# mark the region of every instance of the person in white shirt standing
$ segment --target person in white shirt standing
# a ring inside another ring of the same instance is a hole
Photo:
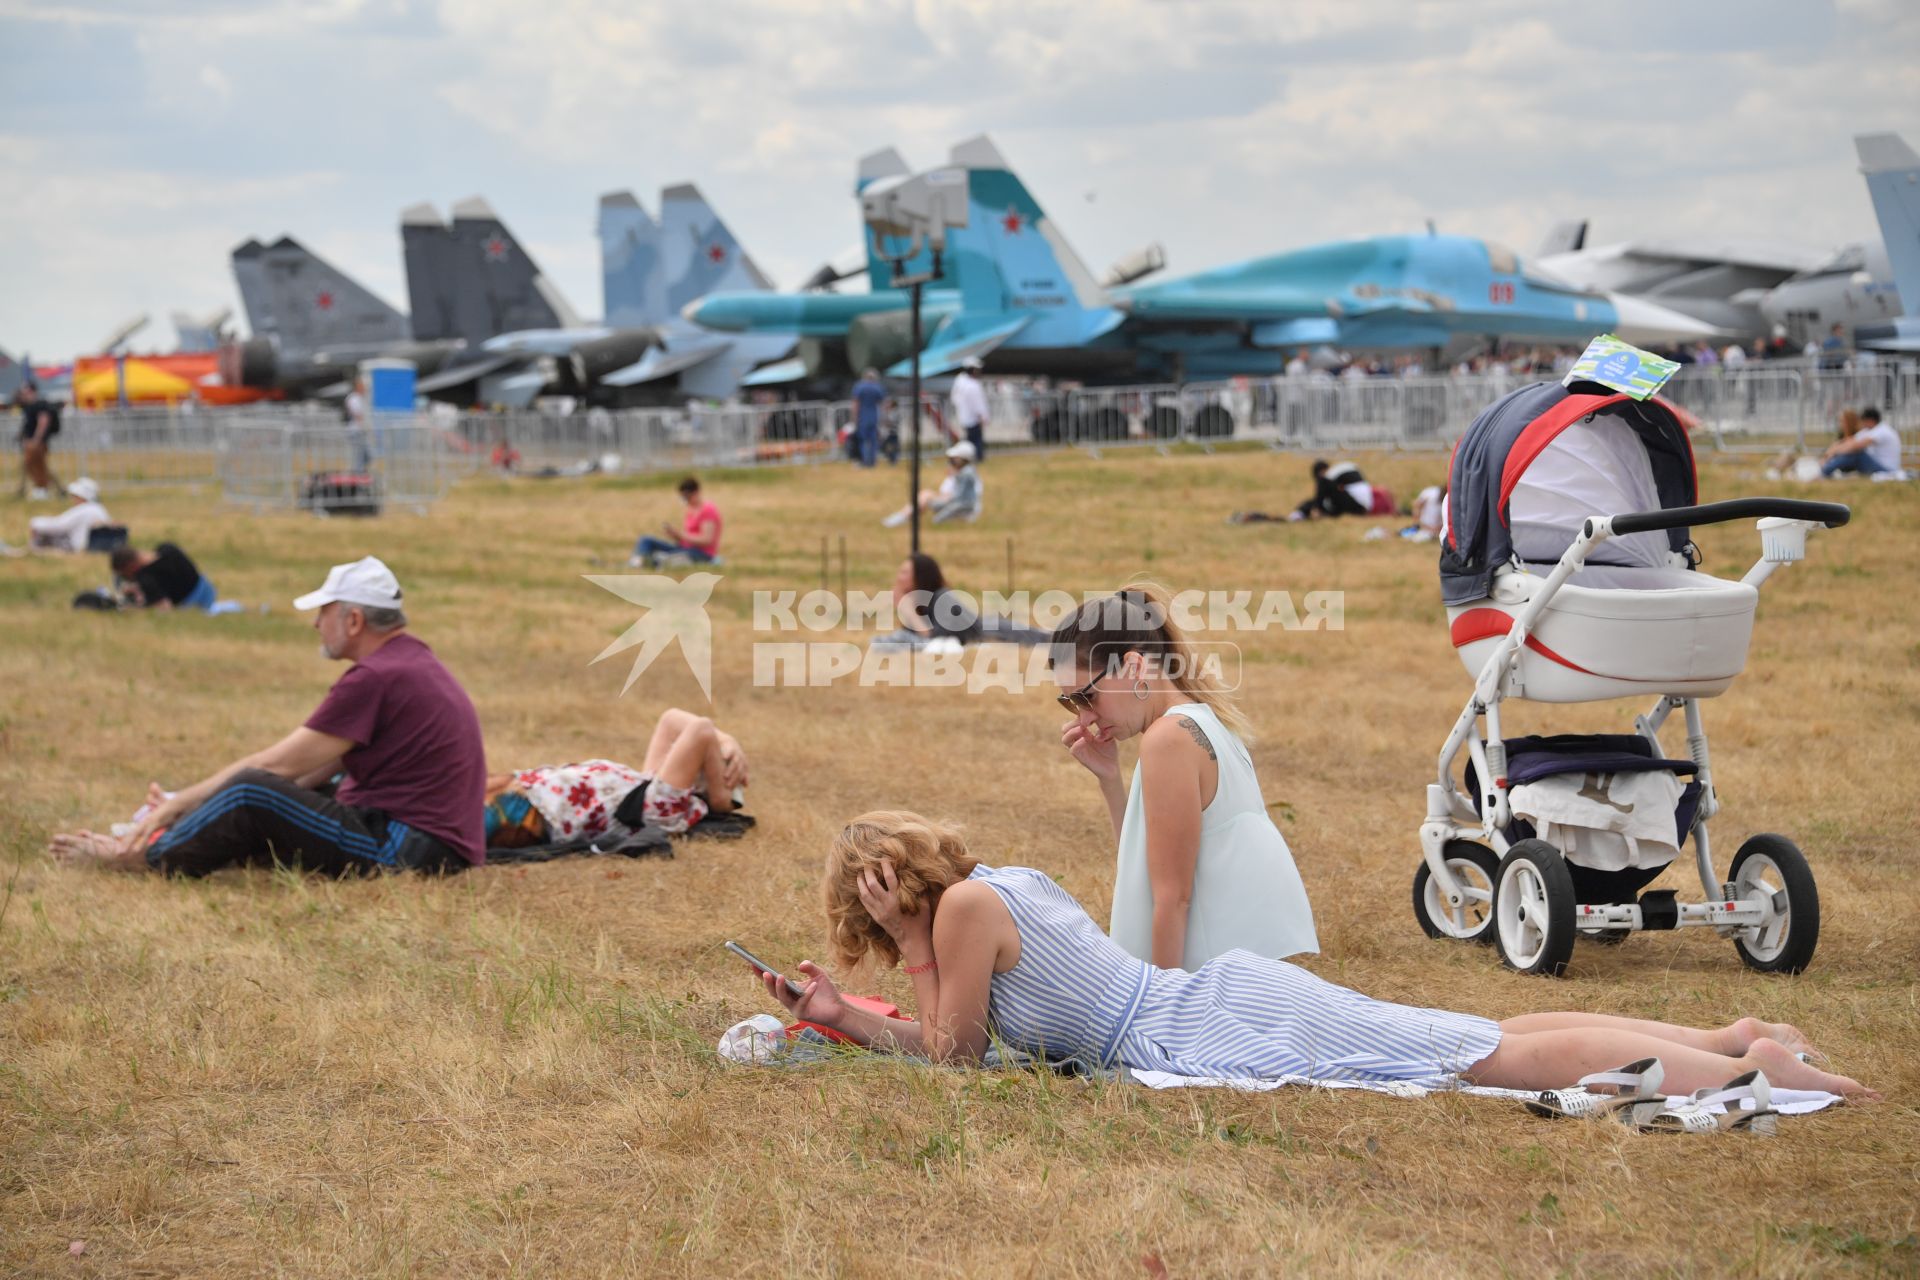
[[[343,410],[348,436],[354,453],[353,470],[364,474],[371,470],[371,438],[366,378],[356,380],[343,405]]]
[[[80,477],[66,488],[73,504],[58,515],[32,517],[29,522],[30,546],[35,549],[82,552],[87,550],[90,531],[95,527],[111,524],[112,520],[106,508],[99,501],[99,485],[89,478]]]
[[[983,367],[979,358],[968,358],[954,381],[950,394],[950,402],[954,418],[961,428],[967,442],[973,445],[976,462],[983,462],[986,454],[985,427],[990,417],[990,411],[984,387],[976,373]]]

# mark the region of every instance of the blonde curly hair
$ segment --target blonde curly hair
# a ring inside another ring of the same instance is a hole
[[[883,860],[892,860],[903,913],[913,915],[930,908],[942,890],[970,875],[979,861],[970,854],[958,829],[935,822],[908,811],[871,811],[852,820],[837,834],[827,854],[823,887],[830,948],[837,964],[851,969],[873,956],[888,968],[900,962],[898,945],[870,916],[860,898],[859,887],[863,871],[879,872]]]

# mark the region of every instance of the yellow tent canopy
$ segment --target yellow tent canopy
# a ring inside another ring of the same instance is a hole
[[[125,395],[129,402],[175,402],[192,398],[193,385],[188,380],[163,371],[137,359],[129,359],[124,362]],[[96,408],[117,403],[121,390],[120,380],[114,368],[103,368],[76,377],[73,384],[74,403],[85,408]]]

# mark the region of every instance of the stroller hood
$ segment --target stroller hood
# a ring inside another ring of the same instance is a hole
[[[1557,559],[1579,526],[1572,510],[1590,504],[1580,515],[1612,516],[1645,504],[1645,496],[1653,496],[1661,509],[1695,504],[1697,480],[1692,449],[1684,427],[1671,406],[1656,398],[1640,402],[1626,395],[1575,393],[1559,383],[1543,382],[1516,389],[1483,411],[1456,444],[1450,461],[1445,533],[1439,563],[1443,602],[1452,607],[1488,596],[1494,571],[1515,557],[1515,531],[1511,509],[1516,490],[1524,484],[1553,489],[1555,469],[1565,469],[1564,485],[1550,494],[1565,513],[1560,520],[1568,529],[1557,550],[1541,546],[1541,537],[1552,529],[1531,529],[1522,552],[1529,560]],[[1595,475],[1595,460],[1609,461],[1607,450],[1585,449],[1577,459],[1571,450],[1550,448],[1570,427],[1601,423],[1616,433],[1629,432],[1645,455],[1624,459],[1616,447],[1611,456],[1621,475]],[[1661,534],[1635,535],[1677,553],[1690,542],[1689,530],[1677,529]]]

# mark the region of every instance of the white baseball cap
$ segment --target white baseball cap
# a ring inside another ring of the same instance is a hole
[[[92,502],[97,501],[100,491],[98,484],[92,479],[85,477],[79,477],[67,487],[66,492],[71,496],[79,499],[84,502]]]
[[[294,609],[302,611],[316,609],[330,603],[352,604],[372,608],[394,609],[401,607],[402,591],[393,572],[379,558],[368,556],[358,561],[336,565],[331,568],[322,587],[293,601]]]
[[[962,367],[969,370],[982,370],[984,366],[983,360],[977,356],[969,357],[962,361]]]
[[[951,446],[946,452],[946,456],[950,459],[959,459],[970,463],[977,461],[977,451],[971,441],[961,441]]]

